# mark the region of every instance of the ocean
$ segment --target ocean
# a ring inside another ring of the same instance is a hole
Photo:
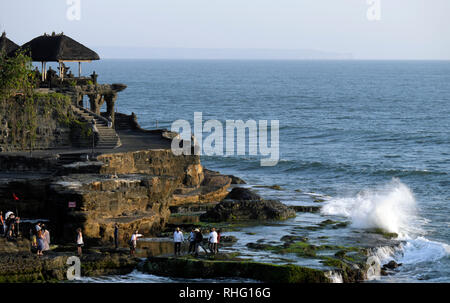
[[[192,121],[196,112],[203,112],[203,119],[232,120],[280,120],[280,161],[275,167],[261,167],[259,156],[202,156],[202,163],[206,168],[241,177],[251,185],[279,185],[283,190],[257,188],[263,197],[278,199],[287,204],[311,204],[314,197],[323,197],[321,218],[337,218],[351,222],[350,226],[341,233],[363,238],[365,229],[378,227],[398,234],[402,244],[397,250],[380,249],[376,256],[383,262],[393,259],[403,264],[393,276],[373,278],[375,282],[450,282],[450,61],[264,61],[212,60],[102,60],[82,66],[85,74],[95,70],[101,83],[126,83],[128,88],[120,93],[116,104],[118,111],[128,113],[135,112],[142,127],[151,129],[157,126],[170,129],[173,121],[180,119]],[[311,214],[299,214],[296,219],[282,225],[284,230],[312,219]],[[282,234],[274,227],[260,227],[266,236]],[[336,235],[335,242],[348,241],[346,237]]]

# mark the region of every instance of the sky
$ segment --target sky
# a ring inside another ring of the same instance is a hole
[[[354,59],[415,59],[450,60],[450,0],[126,0],[0,0],[0,31],[6,31],[9,38],[18,44],[22,44],[43,33],[62,32],[91,48],[109,54],[126,58],[134,57],[138,48],[140,56],[145,56],[147,49],[235,49],[234,51],[254,49],[277,50],[312,50],[342,54],[351,54]],[[67,16],[79,1],[79,21]],[[379,20],[368,20],[368,9],[376,14],[371,16],[379,16]]]

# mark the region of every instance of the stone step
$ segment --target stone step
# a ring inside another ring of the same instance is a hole
[[[92,114],[81,109],[74,107],[74,112],[83,120],[89,122],[93,120],[96,122],[96,127],[98,131],[98,138],[95,147],[98,148],[113,148],[117,147],[121,145],[119,137],[116,132],[113,128],[109,128],[107,124],[104,120],[98,118]]]

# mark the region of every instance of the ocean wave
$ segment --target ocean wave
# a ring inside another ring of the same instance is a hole
[[[432,171],[424,169],[423,170],[415,169],[380,169],[372,172],[373,175],[394,176],[400,177],[413,176],[418,176],[433,175],[438,176],[445,175],[449,174],[446,172],[436,171]]]
[[[414,239],[410,239],[401,244],[401,249],[395,259],[399,262],[405,264],[413,264],[413,265],[424,262],[433,262],[441,259],[450,255],[450,247],[448,244],[440,242],[430,240],[421,236]]]
[[[395,177],[391,182],[374,189],[366,189],[361,191],[355,196],[329,199],[321,209],[321,214],[343,216],[351,219],[351,225],[356,228],[368,229],[373,228],[380,228],[386,231],[399,234],[396,240],[400,240],[399,245],[378,247],[373,249],[368,260],[369,264],[368,280],[380,279],[381,266],[393,260],[404,265],[398,270],[408,272],[412,265],[415,269],[422,262],[427,269],[434,262],[450,256],[450,245],[442,242],[433,241],[426,238],[426,234],[423,227],[430,221],[417,215],[416,203],[414,195],[410,188]]]
[[[410,189],[398,179],[394,178],[391,182],[379,188],[362,190],[355,196],[351,197],[335,198],[328,201],[320,211],[326,215],[337,215],[346,217],[351,219],[352,225],[357,228],[380,228],[389,232],[397,233],[401,237],[420,232],[420,228],[414,225],[418,218],[416,212],[416,203],[414,195]]]
[[[367,165],[349,164],[341,162],[331,162],[316,160],[301,160],[285,158],[280,158],[276,166],[270,168],[279,172],[289,173],[293,173],[305,171],[320,172],[328,172],[342,174],[348,174],[353,176],[358,175],[367,175],[376,176],[395,177],[399,178],[421,176],[445,176],[449,173],[445,171],[413,168],[384,168],[377,165]],[[201,161],[206,163],[213,162],[214,166],[221,167],[233,168],[239,171],[246,170],[257,170],[261,169],[260,161],[265,156],[253,156],[245,155],[239,156],[235,155],[233,156],[203,156]],[[266,166],[263,170],[267,170]]]

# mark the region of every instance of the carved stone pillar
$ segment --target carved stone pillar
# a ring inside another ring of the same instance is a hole
[[[83,95],[84,94],[80,93],[78,95],[77,93],[76,100],[76,104],[81,107],[84,107],[83,100]]]
[[[113,92],[111,93],[103,95],[106,102],[107,108],[107,117],[111,117],[111,119],[114,125],[115,115],[115,103],[117,99],[118,96],[116,92]]]
[[[90,103],[90,107],[91,111],[99,115],[100,115],[100,110],[102,105],[104,101],[102,95],[98,94],[92,94],[88,95]]]

